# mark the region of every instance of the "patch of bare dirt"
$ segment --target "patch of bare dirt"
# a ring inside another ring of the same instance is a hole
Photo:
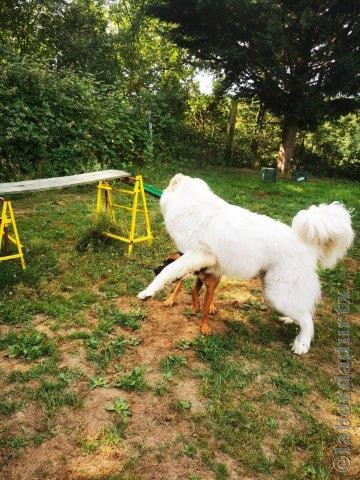
[[[59,346],[60,356],[59,363],[59,367],[62,368],[66,367],[70,369],[77,369],[83,372],[88,375],[93,374],[93,368],[91,364],[87,361],[85,349],[81,340],[73,340],[65,342],[67,341],[62,342]]]
[[[1,427],[6,430],[11,430],[12,436],[29,435],[33,435],[44,430],[45,426],[45,418],[40,407],[34,403],[29,403],[20,411],[18,411],[11,415],[4,418],[1,423]]]
[[[177,400],[188,400],[192,403],[191,412],[195,414],[206,414],[206,400],[200,396],[199,391],[199,387],[198,383],[195,379],[187,378],[186,379],[182,379],[177,382],[173,389],[173,394]]]
[[[9,373],[15,371],[25,372],[31,368],[34,364],[34,363],[30,364],[26,362],[16,358],[10,358],[5,354],[7,353],[0,352],[0,370],[2,370],[5,372]]]
[[[34,480],[46,478],[57,480],[90,478],[94,476],[104,475],[119,471],[119,459],[125,456],[121,453],[125,448],[121,446],[115,449],[105,448],[88,455],[81,450],[80,445],[82,439],[90,438],[96,438],[113,423],[111,415],[105,408],[106,404],[118,397],[120,392],[115,389],[98,389],[90,392],[85,401],[83,408],[79,410],[63,409],[55,418],[54,436],[39,446],[29,447],[23,450],[20,458],[10,462],[0,475],[0,480]],[[39,417],[39,413],[30,413],[26,411],[15,414],[29,417],[35,423]]]
[[[56,336],[58,336],[58,332],[54,332],[49,326],[50,320],[49,318],[42,314],[37,314],[39,315],[36,315],[32,322],[35,329],[44,334],[49,338],[53,338]]]

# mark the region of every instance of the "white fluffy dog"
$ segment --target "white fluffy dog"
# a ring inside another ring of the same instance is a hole
[[[239,207],[229,204],[213,193],[204,181],[180,174],[173,177],[161,198],[160,203],[167,230],[179,250],[185,254],[163,269],[150,285],[137,296],[142,299],[152,296],[168,283],[201,269],[220,277],[225,276],[247,279],[258,277],[262,278],[264,296],[276,310],[284,315],[287,322],[293,321],[300,326],[300,331],[293,344],[292,350],[297,354],[303,354],[308,351],[314,334],[313,315],[315,305],[320,297],[320,285],[316,270],[318,262],[325,267],[333,267],[345,254],[352,243],[354,236],[349,212],[338,202],[311,207],[301,211],[294,217],[291,227],[264,215],[260,215]]]

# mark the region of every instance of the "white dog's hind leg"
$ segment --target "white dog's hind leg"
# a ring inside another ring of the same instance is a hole
[[[147,288],[138,294],[138,298],[143,300],[154,295],[158,291],[162,289],[167,284],[176,280],[180,279],[189,273],[192,273],[201,269],[215,265],[216,261],[212,255],[199,252],[195,252],[189,251],[173,262],[165,267],[150,284]]]
[[[312,316],[311,314],[304,314],[303,316],[295,319],[295,321],[300,327],[300,332],[296,337],[293,344],[292,349],[293,352],[299,355],[307,353],[310,347],[310,344],[313,338],[314,334],[314,326]]]

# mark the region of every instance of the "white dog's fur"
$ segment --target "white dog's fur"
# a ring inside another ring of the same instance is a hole
[[[177,247],[184,255],[163,269],[150,285],[137,296],[142,299],[152,296],[170,282],[203,268],[219,277],[226,276],[247,279],[258,277],[262,278],[264,296],[276,310],[284,315],[287,323],[292,320],[300,326],[300,331],[293,344],[292,350],[298,354],[307,353],[314,333],[313,314],[316,302],[320,299],[320,285],[316,270],[318,262],[325,267],[332,267],[343,257],[354,239],[350,215],[343,205],[337,202],[328,205],[312,206],[308,209],[300,211],[293,219],[292,228],[267,216],[254,213],[240,207],[231,205],[214,194],[205,182],[199,179],[177,174],[171,181],[161,198],[160,203],[167,230]]]

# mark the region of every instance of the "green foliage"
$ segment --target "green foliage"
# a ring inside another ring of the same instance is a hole
[[[107,341],[106,334],[112,330],[107,330],[103,335],[105,335],[104,339],[100,340],[100,337],[96,334],[92,336],[85,340],[85,342],[87,353],[87,358],[95,363],[95,364],[99,370],[103,370],[107,368],[111,361],[115,358],[120,356],[124,354],[127,346],[135,343],[133,340],[128,340],[124,337],[120,336],[113,340]]]
[[[132,311],[126,312],[119,310],[112,310],[109,315],[113,323],[125,328],[129,328],[132,330],[138,330],[140,327],[140,322],[144,320],[147,316],[147,312],[141,309]]]
[[[106,387],[108,386],[108,382],[106,378],[98,376],[93,376],[89,377],[89,385],[91,389],[97,388]]]
[[[163,374],[164,374],[169,377],[173,375],[174,372],[182,366],[186,365],[187,361],[185,357],[180,355],[170,355],[168,356],[163,358],[160,363],[160,368]]]
[[[182,412],[186,411],[191,410],[192,406],[192,402],[190,400],[184,399],[186,400],[181,400],[174,402],[173,406],[176,411]]]
[[[46,337],[46,335],[35,330],[29,330],[31,331],[19,333],[15,332],[10,332],[0,339],[0,348],[7,348],[7,356],[10,358],[23,358],[28,361],[32,361],[44,356],[50,355],[54,353],[56,349],[55,344]]]
[[[312,123],[327,114],[343,113],[356,108],[356,102],[352,95],[356,95],[358,88],[357,77],[360,65],[357,53],[357,31],[352,26],[352,17],[358,13],[358,7],[354,4],[344,9],[342,2],[329,2],[326,9],[321,3],[284,1],[276,3],[262,0],[221,1],[215,0],[197,2],[195,9],[192,0],[169,0],[155,3],[148,11],[155,17],[176,25],[167,34],[178,46],[186,48],[200,59],[207,62],[224,76],[224,89],[234,88],[240,97],[251,98],[258,97],[267,109],[278,115],[283,115],[293,121]],[[227,28],[219,28],[219,24]]]
[[[5,61],[0,73],[0,151],[6,174],[12,177],[22,174],[40,175],[45,174],[54,176],[97,169],[101,167],[112,166],[122,169],[129,168],[129,164],[142,156],[146,146],[146,118],[131,109],[117,88],[103,85],[97,82],[89,75],[79,75],[70,70],[57,71],[50,68],[46,63],[26,57]]]
[[[295,153],[295,164],[319,176],[329,175],[330,176],[341,176],[356,179],[360,179],[360,129],[359,114],[350,114],[333,121],[326,121],[322,124],[313,132],[304,132],[300,138],[299,145]]]
[[[184,449],[184,453],[187,457],[188,456],[192,458],[195,457],[195,456],[197,452],[197,448],[194,444],[190,443],[189,443],[185,445]]]
[[[258,123],[251,136],[250,153],[245,143],[245,157],[255,157],[259,144],[257,136],[265,110],[281,119],[282,127],[280,168],[285,171],[289,169],[298,128],[313,128],[324,120],[353,112],[359,107],[358,88],[358,79],[360,64],[357,48],[358,42],[358,31],[353,25],[353,18],[358,15],[358,6],[353,3],[345,9],[341,1],[327,2],[325,7],[322,2],[296,2],[289,0],[274,2],[263,0],[211,0],[194,4],[191,0],[154,0],[148,9],[150,15],[173,26],[166,33],[179,47],[185,48],[201,62],[215,72],[221,80],[218,90],[219,97],[225,92],[242,99],[260,100]],[[233,143],[229,128],[227,151],[233,159]]]
[[[310,2],[225,1],[192,2],[145,0],[108,3],[102,0],[70,0],[17,1],[5,0],[0,4],[0,166],[5,180],[61,175],[111,167],[133,171],[148,165],[148,173],[172,163],[175,169],[216,164],[250,167],[275,164],[277,158],[283,123],[296,123],[300,130],[300,141],[293,157],[293,166],[319,173],[359,178],[359,123],[355,115],[343,116],[337,121],[332,119],[353,109],[356,98],[358,59],[354,54],[356,29],[350,29],[354,4],[343,8],[341,2],[331,2],[326,10]],[[196,67],[217,71],[214,95],[201,95],[195,80]],[[224,94],[229,89],[243,99],[239,104],[232,149],[228,144],[230,98]],[[103,248],[97,231],[92,231],[79,244],[79,250]],[[148,17],[149,5],[162,3],[153,17]],[[226,35],[218,26],[221,18],[226,26]],[[114,295],[110,286],[107,295]]]
[[[113,403],[109,403],[105,406],[106,410],[111,412],[113,411],[117,413],[122,419],[126,419],[130,417],[131,415],[130,408],[129,410],[129,405],[125,400],[121,398],[116,398]]]
[[[140,391],[144,390],[147,386],[147,382],[145,381],[144,374],[146,370],[146,366],[139,366],[134,368],[131,372],[118,379],[114,382],[114,386],[120,388],[131,391],[131,390]]]

